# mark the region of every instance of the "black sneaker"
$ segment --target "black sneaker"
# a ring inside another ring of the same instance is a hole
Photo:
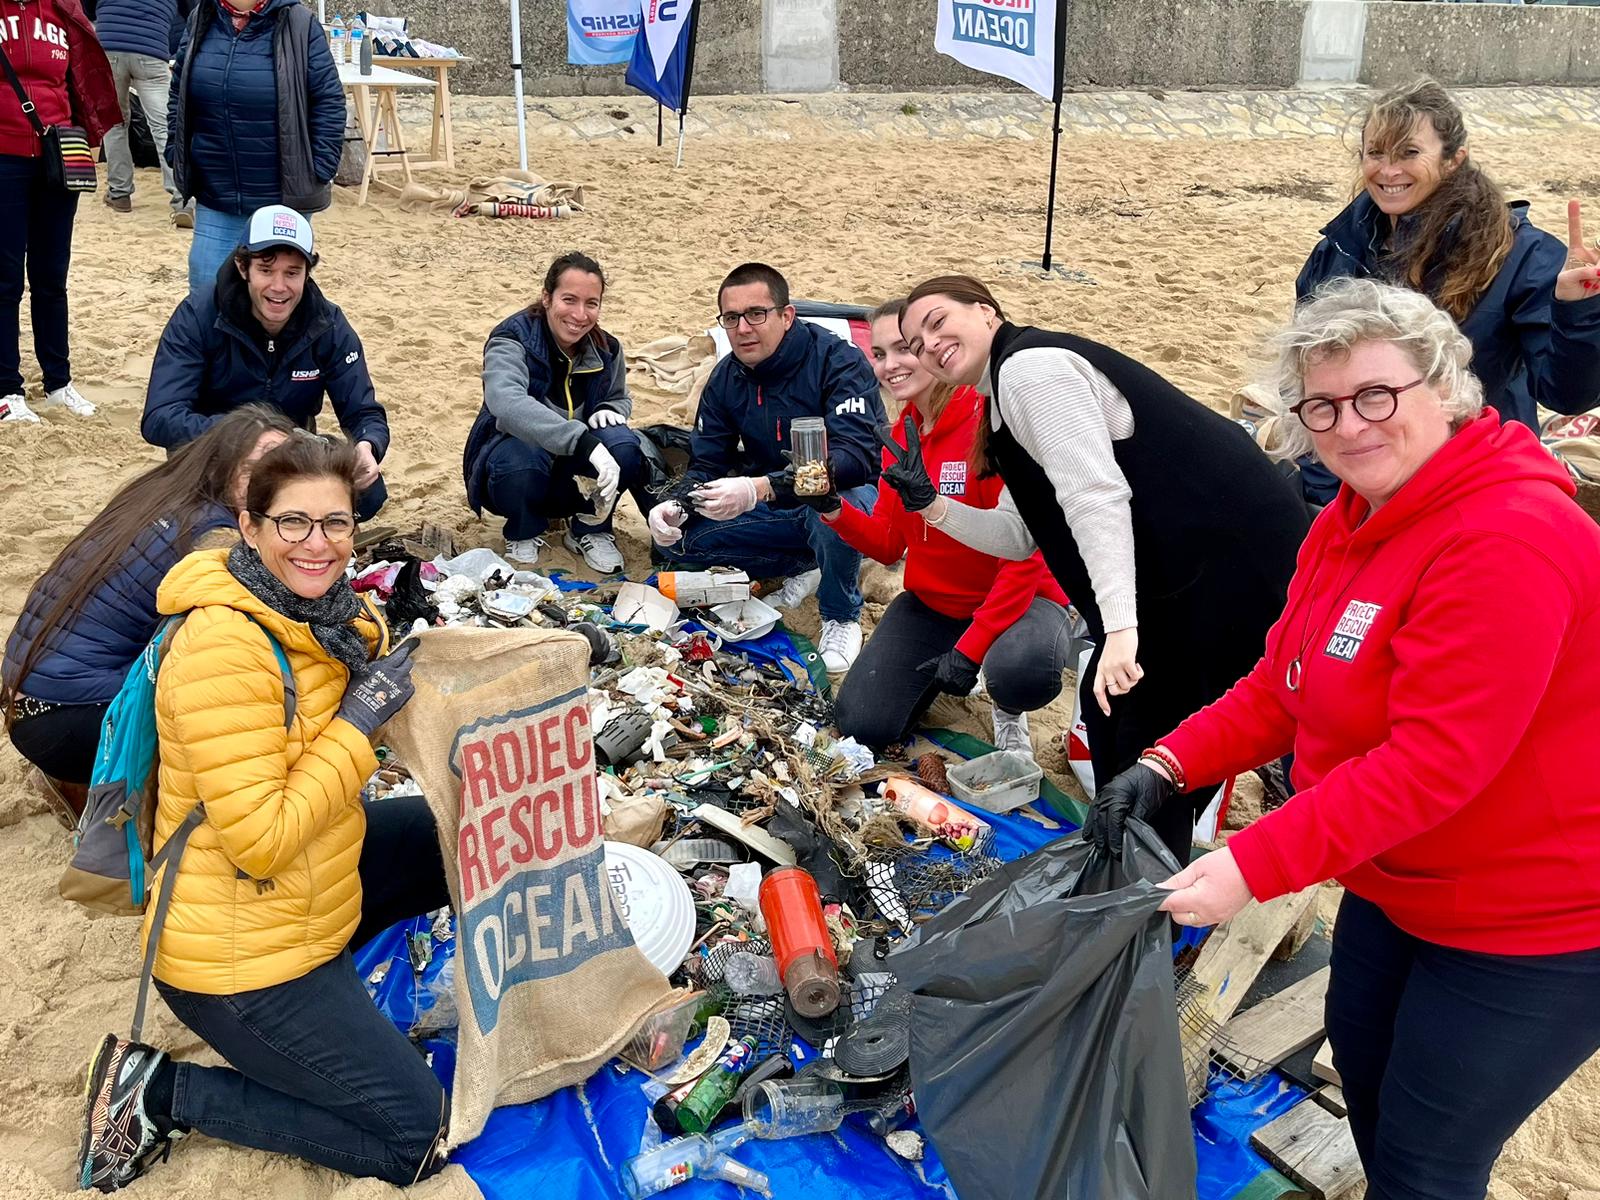
[[[162,1051],[107,1034],[91,1061],[87,1078],[85,1117],[79,1156],[79,1189],[93,1188],[105,1193],[115,1192],[146,1172],[158,1151],[164,1160],[178,1132],[162,1136],[144,1109],[144,1093],[151,1078],[168,1056]]]

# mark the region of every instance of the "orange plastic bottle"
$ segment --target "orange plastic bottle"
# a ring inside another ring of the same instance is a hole
[[[780,976],[795,1010],[805,1017],[822,1017],[834,1011],[839,1004],[840,988],[837,961],[822,909],[819,890],[813,876],[801,867],[784,867],[770,873],[763,879],[759,892],[759,905],[765,918]]]

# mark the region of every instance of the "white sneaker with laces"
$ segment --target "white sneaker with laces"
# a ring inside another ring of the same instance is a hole
[[[771,606],[778,609],[784,609],[796,606],[815,593],[820,585],[822,571],[818,568],[788,578],[779,588],[764,599]]]
[[[839,674],[848,671],[858,656],[862,645],[862,628],[858,621],[835,621],[825,620],[822,624],[821,634],[818,647],[829,674]]]
[[[607,575],[619,572],[624,568],[624,559],[612,534],[597,532],[585,532],[569,529],[563,539],[564,546],[570,551],[580,554],[587,565],[596,572]]]
[[[96,411],[96,406],[80,394],[70,382],[63,387],[47,393],[45,402],[49,405],[65,406],[73,415],[81,417],[93,416]]]
[[[1021,752],[1032,758],[1033,750],[1027,712],[1012,714],[992,704],[993,743],[997,750],[1009,750]]]
[[[546,545],[544,538],[534,537],[534,538],[507,540],[505,557],[510,562],[523,566],[531,567],[537,565],[540,550]]]
[[[0,422],[37,422],[41,419],[30,409],[21,393],[17,393],[0,398]]]

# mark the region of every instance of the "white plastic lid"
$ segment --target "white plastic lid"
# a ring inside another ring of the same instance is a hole
[[[693,896],[686,882],[668,862],[650,851],[623,842],[607,841],[605,845],[607,874],[620,908],[640,950],[664,974],[671,975],[681,964],[693,944],[696,924]]]

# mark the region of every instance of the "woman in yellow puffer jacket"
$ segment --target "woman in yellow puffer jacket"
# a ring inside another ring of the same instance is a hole
[[[161,1050],[107,1035],[90,1066],[79,1185],[111,1192],[136,1178],[184,1132],[194,1129],[233,1143],[288,1153],[353,1174],[408,1184],[438,1165],[433,1151],[446,1122],[446,1093],[422,1057],[373,1005],[348,951],[393,922],[449,903],[433,820],[420,797],[362,804],[360,790],[377,765],[371,737],[411,696],[409,644],[389,652],[382,622],[349,587],[344,571],[353,553],[356,458],[350,446],[299,433],[260,459],[251,475],[237,548],[191,553],[166,576],[156,598],[162,614],[187,613],[161,666],[155,700],[161,759],[155,845],[158,850],[198,804],[204,814],[174,868],[178,872],[155,958],[155,984],[176,1016],[232,1065],[223,1069],[174,1062]],[[273,641],[286,655],[294,684],[288,696]]]

